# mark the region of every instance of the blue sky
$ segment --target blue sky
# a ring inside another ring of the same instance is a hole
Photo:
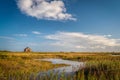
[[[30,47],[34,51],[120,51],[120,1],[118,0],[1,0],[0,3],[0,50],[1,50],[22,51],[26,46]]]

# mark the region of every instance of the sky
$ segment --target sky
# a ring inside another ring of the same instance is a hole
[[[0,0],[0,50],[21,51],[26,47],[30,47],[33,51],[67,51],[94,52],[103,52],[120,51],[120,0]]]

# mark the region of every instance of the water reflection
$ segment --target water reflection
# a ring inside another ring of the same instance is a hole
[[[84,67],[84,63],[82,62],[73,61],[60,59],[39,59],[45,61],[49,61],[53,63],[54,64],[67,64],[71,66],[68,66],[57,68],[50,70],[49,71],[59,72],[60,73],[64,71],[65,73],[69,73],[74,72],[83,67]]]
[[[76,71],[77,71],[81,68],[85,66],[85,63],[83,62],[72,61],[68,60],[58,59],[54,59],[50,58],[52,59],[38,59],[44,61],[49,61],[53,63],[54,64],[67,64],[70,66],[61,67],[50,70],[49,70],[46,72],[40,72],[37,76],[36,80],[45,80],[46,78],[50,78],[52,80],[52,78],[56,78],[56,80],[62,80],[60,79],[62,75],[62,78],[64,76],[67,80],[67,77],[71,79],[69,80],[73,80],[73,76],[74,76]]]

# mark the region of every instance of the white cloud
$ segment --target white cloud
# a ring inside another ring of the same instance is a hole
[[[25,37],[29,36],[26,34],[14,34],[14,36]]]
[[[79,46],[76,46],[74,47],[79,49],[80,48],[84,48],[85,50],[86,47],[78,45]]]
[[[38,31],[32,31],[33,34],[42,34]]]
[[[20,8],[21,11],[29,16],[36,17],[34,18],[40,19],[55,20],[76,20],[76,18],[72,18],[74,17],[70,14],[66,12],[66,10],[64,2],[61,0],[51,0],[53,1],[47,0],[18,0],[18,4],[17,2],[19,8]]]
[[[103,35],[106,37],[112,37],[112,35],[108,34],[110,35]]]
[[[119,39],[115,39],[109,38],[110,36],[99,35],[95,35],[87,34],[76,32],[57,32],[57,33],[45,36],[46,40],[47,39],[53,40],[53,42],[49,44],[56,46],[61,46],[65,48],[66,47],[70,49],[87,49],[85,50],[90,49],[105,49],[111,47],[120,47],[120,41]]]
[[[0,36],[1,40],[2,39],[14,40],[14,38],[5,36]]]

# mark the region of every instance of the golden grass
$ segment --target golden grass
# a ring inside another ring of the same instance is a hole
[[[47,71],[47,70],[59,67],[66,66],[65,64],[51,64],[53,63],[46,61],[42,61],[36,60],[34,59],[39,59],[43,57],[43,54],[36,54],[20,53],[1,53],[0,56],[0,80],[5,78],[5,79],[12,75],[13,76],[17,74],[24,74],[22,73],[27,74],[38,73],[42,71]],[[49,55],[46,56],[45,54],[44,56],[48,57]]]
[[[105,77],[102,77],[104,76],[107,74],[108,75],[112,75],[113,76],[117,75],[117,76],[115,79],[119,80],[120,78],[120,77],[118,77],[119,73],[120,74],[118,71],[120,70],[120,56],[111,56],[114,54],[120,55],[120,53],[104,53],[96,52],[92,53],[88,52],[34,52],[30,53],[18,52],[0,52],[0,80],[7,80],[11,77],[13,77],[13,79],[16,75],[18,79],[15,80],[22,80],[20,75],[25,75],[25,78],[23,78],[23,80],[27,80],[29,79],[25,79],[26,77],[33,73],[35,73],[37,74],[42,71],[47,71],[47,70],[63,66],[67,66],[64,64],[52,64],[51,62],[43,61],[39,61],[34,59],[49,58],[59,58],[71,60],[86,62],[86,68],[82,69],[82,73],[80,69],[80,75],[76,75],[81,78],[79,79],[82,80],[86,80],[84,79],[85,74],[84,74],[87,69],[88,72],[95,68],[99,72],[101,71],[101,69],[103,70],[102,73],[105,71],[107,65],[107,70],[118,69],[114,74],[108,74],[109,73],[102,74],[100,73],[102,75],[101,79],[107,80],[109,78],[105,79],[104,79]],[[88,78],[92,77],[88,80],[92,80],[92,78],[96,79],[97,79],[96,76],[89,74]],[[44,80],[48,80],[48,77],[47,79]],[[95,72],[94,75],[96,72],[95,70]],[[81,75],[82,77],[79,76]],[[62,80],[64,80],[63,78]],[[76,78],[75,80],[77,80]]]

